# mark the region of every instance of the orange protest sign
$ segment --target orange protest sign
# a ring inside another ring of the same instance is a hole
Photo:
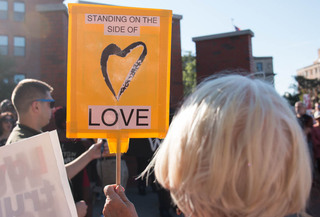
[[[108,138],[113,145],[112,139],[125,141],[129,138],[147,138],[152,137],[163,138],[167,131],[169,123],[169,101],[171,34],[172,11],[166,10],[108,6],[76,4],[69,4],[68,74],[67,97],[67,136],[81,138]],[[125,152],[127,147],[123,147],[120,152]]]

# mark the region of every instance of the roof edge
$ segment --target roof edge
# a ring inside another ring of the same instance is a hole
[[[251,35],[251,37],[254,37],[254,33],[250,30],[249,29],[247,30],[236,31],[224,33],[211,35],[197,37],[193,37],[192,40],[193,41],[195,42],[200,41],[215,39],[229,37],[239,36],[244,35]]]

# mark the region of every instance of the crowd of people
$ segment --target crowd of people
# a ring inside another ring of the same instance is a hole
[[[108,148],[102,156],[97,154],[92,158],[86,158],[87,152],[92,145],[96,153],[99,149],[100,145],[94,144],[96,141],[92,139],[72,139],[66,138],[66,107],[55,107],[55,102],[51,95],[53,89],[48,83],[33,79],[25,79],[19,83],[13,91],[11,100],[6,99],[1,102],[0,125],[0,138],[1,146],[7,145],[41,133],[43,129],[49,122],[52,118],[58,134],[64,161],[69,179],[70,186],[79,216],[92,216],[93,204],[93,195],[99,199],[100,197],[99,193],[93,191],[99,189],[106,185],[115,183],[116,177],[115,164],[116,166],[116,158],[114,154],[108,153]],[[171,200],[166,200],[169,196],[167,192],[165,193],[166,197],[163,197],[163,189],[159,189],[160,206],[159,210],[162,217],[169,217],[168,211]],[[125,160],[121,158],[121,185],[125,187],[128,179],[129,173]],[[73,167],[73,162],[81,162],[76,164],[81,166]],[[131,142],[138,143],[142,141],[138,139]],[[98,144],[106,144],[104,139]],[[141,139],[147,141],[149,139]],[[143,168],[138,171],[143,171]]]
[[[320,164],[320,104],[317,102],[314,103],[314,105],[313,109],[309,109],[308,111],[306,105],[301,101],[299,101],[295,103],[295,110],[296,116],[302,129],[303,129],[307,143],[309,152],[311,158],[313,175],[314,177],[314,182],[315,184],[319,184]]]
[[[147,179],[153,171],[157,182],[170,195],[179,212],[188,217],[205,217],[209,216],[226,217],[265,217],[276,216],[280,217],[306,215],[305,211],[312,183],[313,175],[320,165],[320,108],[318,104],[313,116],[308,115],[302,101],[295,105],[296,116],[286,101],[276,93],[273,87],[262,81],[239,75],[223,75],[209,78],[198,86],[196,90],[184,102],[173,118],[166,136],[150,163],[141,174],[141,178]],[[49,84],[35,79],[25,79],[18,83],[12,94],[12,98],[1,103],[0,130],[1,145],[9,145],[15,142],[41,133],[43,127],[47,125],[53,114],[55,119],[62,150],[64,155],[66,169],[79,217],[92,215],[91,209],[92,199],[88,190],[88,174],[84,168],[91,162],[101,157],[101,146],[104,146],[103,158],[110,157],[106,143],[80,139],[67,139],[65,135],[65,107],[56,108],[51,93],[53,89]],[[129,201],[122,186],[103,182],[106,199],[102,212],[105,217],[138,217],[134,204]]]

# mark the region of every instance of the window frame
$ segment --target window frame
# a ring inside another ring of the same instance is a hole
[[[25,20],[26,7],[25,2],[21,1],[14,1],[13,4],[13,20],[19,22],[24,22]],[[23,11],[16,10],[17,8],[15,7],[20,7],[16,5],[19,4],[23,5]]]
[[[257,72],[262,72],[263,70],[263,63],[261,62],[256,62],[256,68]]]
[[[22,57],[26,56],[26,38],[22,36],[14,36],[13,39],[13,55],[17,57]],[[21,45],[16,45],[17,39],[23,39],[23,43],[22,47]],[[23,48],[23,54],[18,53],[21,52],[18,50],[22,50]]]
[[[5,5],[6,7],[5,9],[1,9],[0,7],[0,20],[8,20],[8,0],[0,0],[0,6],[2,1]]]
[[[1,41],[0,39],[0,56],[1,55],[5,55],[6,57],[9,53],[9,39],[8,35],[0,35],[0,38],[2,37],[6,38],[6,43],[2,44]],[[6,52],[3,53],[1,52],[2,48],[6,49]]]

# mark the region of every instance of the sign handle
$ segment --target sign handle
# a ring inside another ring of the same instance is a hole
[[[117,140],[116,160],[116,185],[121,185],[121,140],[119,137]]]
[[[129,139],[127,134],[122,133],[118,133],[116,136],[106,139],[108,140],[109,150],[111,154],[116,154],[116,177],[115,184],[117,185],[121,185],[121,153],[123,153],[127,152],[129,144]]]

